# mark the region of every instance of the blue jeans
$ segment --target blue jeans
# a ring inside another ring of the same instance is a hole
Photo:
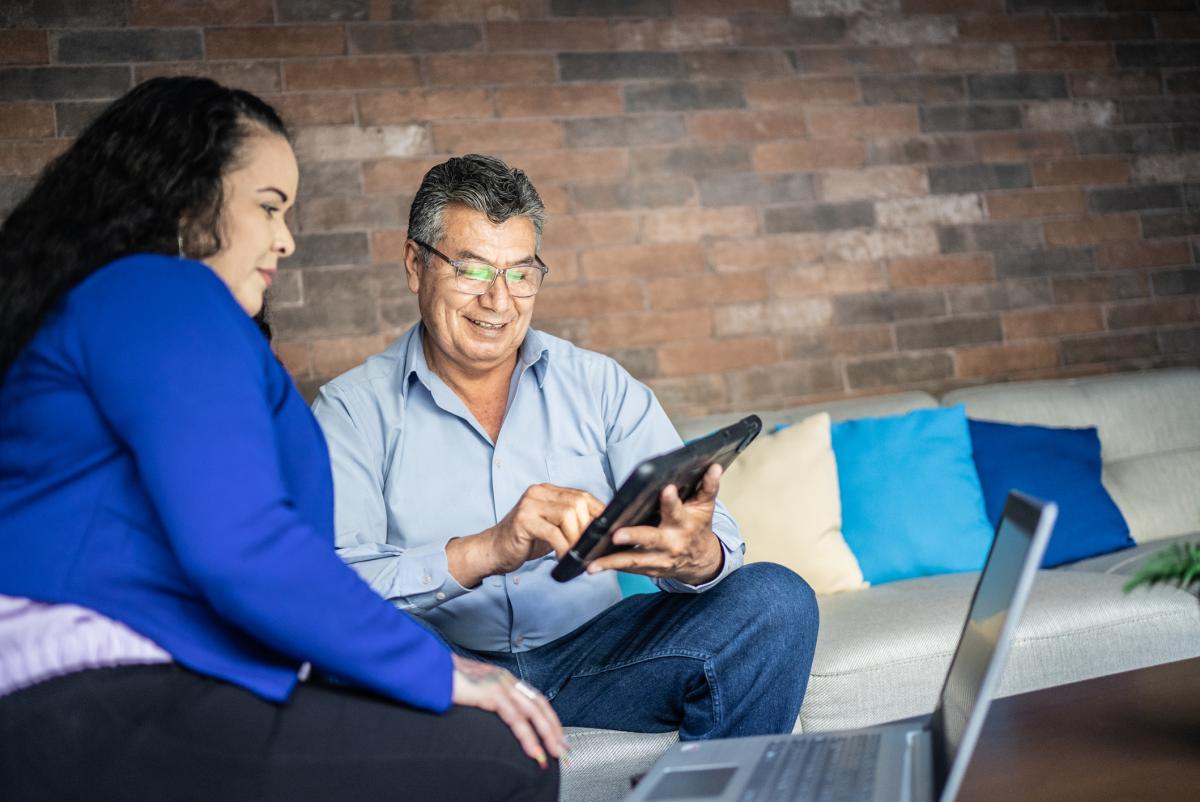
[[[500,665],[546,694],[564,725],[643,732],[679,731],[682,740],[784,733],[792,731],[803,699],[813,658],[818,626],[818,611],[813,592],[803,579],[780,565],[757,563],[742,567],[702,594],[651,593],[628,597],[566,636],[535,649],[520,653],[460,652]]]

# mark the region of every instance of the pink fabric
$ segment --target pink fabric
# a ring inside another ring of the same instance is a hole
[[[56,676],[91,668],[170,662],[171,656],[154,643],[120,623],[90,609],[70,604],[47,604],[20,597],[0,595],[0,697]]]

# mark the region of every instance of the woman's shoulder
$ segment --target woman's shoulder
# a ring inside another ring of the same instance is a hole
[[[157,254],[134,254],[116,260],[98,269],[76,287],[72,295],[88,298],[110,296],[132,300],[165,300],[175,296],[189,298],[193,301],[211,298],[215,300],[223,297],[233,304],[233,299],[215,273],[204,264],[190,260]]]

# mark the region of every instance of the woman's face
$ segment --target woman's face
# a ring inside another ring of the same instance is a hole
[[[204,260],[225,283],[247,314],[254,316],[261,310],[265,291],[270,287],[278,268],[278,260],[294,253],[295,243],[283,217],[295,201],[298,182],[298,165],[290,145],[284,138],[272,133],[253,133],[244,140],[237,164],[223,179],[223,206],[220,213],[222,250]]]

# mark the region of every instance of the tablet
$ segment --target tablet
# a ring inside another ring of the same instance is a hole
[[[713,463],[727,468],[761,431],[762,423],[758,416],[751,415],[727,427],[684,445],[677,450],[648,459],[639,464],[618,490],[603,512],[590,523],[575,545],[552,570],[551,577],[563,583],[581,574],[590,562],[611,552],[633,547],[629,546],[613,546],[610,534],[623,527],[645,525],[656,526],[660,521],[660,494],[667,485],[675,484],[682,500],[687,501],[696,494],[704,474]]]

